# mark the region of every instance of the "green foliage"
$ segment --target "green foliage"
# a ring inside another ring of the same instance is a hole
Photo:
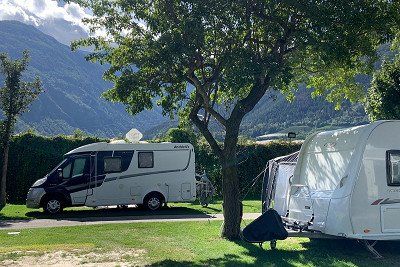
[[[19,116],[27,110],[29,105],[35,100],[42,91],[41,82],[37,76],[33,82],[28,82],[22,81],[22,76],[27,70],[29,59],[29,54],[27,50],[25,50],[21,59],[13,60],[9,58],[8,54],[4,53],[0,53],[0,72],[4,77],[4,86],[0,88],[0,108],[4,114],[5,117],[1,124],[2,130],[1,128],[2,162],[2,172],[0,186],[0,209],[3,208],[6,203],[6,185],[7,171],[9,159],[9,142]]]
[[[27,70],[29,61],[29,52],[25,50],[21,59],[13,60],[9,58],[8,54],[4,53],[0,53],[0,72],[4,78],[4,86],[0,88],[0,109],[3,111],[7,121],[11,123],[11,128],[13,128],[17,118],[28,109],[28,107],[38,96],[42,91],[41,83],[38,77],[32,82],[21,81],[23,73]]]
[[[195,148],[196,150],[197,146],[197,137],[193,130],[189,128],[170,128],[166,133],[163,139],[163,140],[168,142],[183,143],[191,143]]]
[[[80,129],[75,129],[73,133],[73,138],[78,139],[83,139],[87,137],[89,137],[89,135],[85,132]]]
[[[7,185],[7,193],[8,197],[7,202],[12,203],[24,203],[29,187],[38,179],[42,178],[54,168],[63,158],[64,154],[77,147],[90,143],[103,141],[97,138],[91,137],[80,139],[67,136],[61,136],[49,137],[39,136],[32,133],[25,133],[19,135],[13,136],[10,143],[9,162]]]
[[[400,119],[400,54],[392,61],[390,60],[383,62],[381,69],[374,74],[371,86],[368,92],[368,94],[365,108],[371,120]]]
[[[325,94],[329,100],[340,103],[344,98],[355,100],[362,92],[356,83],[355,74],[370,72],[377,45],[394,38],[392,30],[396,23],[398,4],[391,1],[284,1],[231,1],[227,4],[220,0],[201,1],[197,0],[181,1],[120,1],[114,2],[75,0],[80,4],[92,9],[94,17],[84,20],[94,31],[100,28],[107,32],[107,36],[92,37],[75,43],[73,47],[94,45],[96,51],[87,58],[112,64],[105,76],[114,82],[114,87],[105,94],[107,98],[125,103],[133,114],[152,107],[151,99],[156,95],[161,97],[159,103],[166,113],[171,113],[185,103],[179,101],[187,98],[187,82],[195,87],[195,93],[203,98],[187,102],[190,107],[194,101],[201,101],[201,107],[218,120],[219,116],[210,112],[214,102],[231,106],[236,102],[243,106],[249,99],[248,109],[257,102],[264,91],[271,87],[288,91],[292,85],[304,82],[316,89],[315,94]]]

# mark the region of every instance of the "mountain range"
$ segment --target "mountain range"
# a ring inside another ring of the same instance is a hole
[[[48,135],[61,134],[70,134],[78,128],[90,134],[107,137],[119,136],[134,128],[144,131],[156,126],[166,120],[159,110],[145,111],[133,117],[127,113],[121,104],[112,103],[102,98],[101,94],[113,85],[103,79],[102,75],[106,68],[98,64],[88,62],[84,59],[85,53],[80,51],[74,52],[67,46],[62,44],[52,37],[43,33],[35,27],[15,21],[0,21],[0,52],[7,52],[11,58],[20,58],[23,50],[28,49],[31,57],[28,71],[25,78],[32,79],[35,75],[39,76],[43,84],[44,91],[30,107],[30,111],[24,114],[20,119],[17,126],[17,131],[22,131],[31,128],[42,134]]]
[[[311,89],[308,89],[304,86],[300,86],[295,93],[295,99],[290,103],[279,91],[269,91],[255,107],[244,119],[241,130],[244,135],[256,137],[266,133],[285,132],[296,132],[299,136],[303,138],[308,134],[315,131],[342,128],[368,123],[368,118],[362,104],[358,103],[353,104],[348,101],[344,101],[341,106],[340,110],[335,110],[334,104],[328,102],[321,96],[314,98],[311,97]]]
[[[13,58],[19,58],[24,49],[29,49],[31,57],[30,66],[25,78],[31,79],[37,74],[41,79],[45,90],[35,102],[31,105],[30,110],[21,117],[17,126],[17,132],[32,128],[43,135],[70,134],[76,129],[80,129],[90,134],[106,137],[113,137],[122,135],[132,128],[136,128],[145,133],[148,138],[164,133],[170,126],[176,126],[177,122],[162,116],[160,109],[156,107],[151,111],[145,111],[135,116],[129,115],[121,104],[109,102],[101,97],[102,93],[113,85],[103,79],[102,75],[106,67],[95,63],[87,62],[84,58],[86,52],[78,51],[73,53],[68,46],[61,43],[52,37],[41,32],[38,28],[15,21],[0,21],[0,52],[6,52]],[[268,133],[294,131],[303,136],[310,132],[320,129],[330,129],[361,124],[369,121],[361,104],[344,103],[339,111],[335,110],[333,104],[328,103],[321,97],[311,98],[310,90],[303,87],[298,88],[294,102],[289,103],[284,96],[277,91],[269,91],[256,106],[252,112],[245,117],[241,129],[241,134],[250,137],[254,137]],[[218,135],[218,130],[213,131]]]

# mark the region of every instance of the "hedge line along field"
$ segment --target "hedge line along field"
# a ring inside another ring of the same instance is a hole
[[[33,133],[30,132],[14,136],[11,141],[9,155],[9,163],[7,177],[7,203],[23,204],[30,186],[38,179],[42,178],[54,168],[63,159],[63,155],[74,148],[85,145],[90,143],[103,141],[93,137],[79,137],[63,136],[47,137],[36,135]]]
[[[79,136],[65,136],[45,137],[30,132],[14,136],[11,141],[10,152],[10,158],[7,179],[7,202],[13,204],[23,204],[26,198],[26,194],[32,184],[38,179],[42,178],[54,168],[63,159],[63,155],[74,148],[95,142],[106,141],[106,140],[93,137]],[[259,198],[261,189],[261,177],[257,182],[255,186],[247,190],[248,186],[251,182],[264,168],[269,159],[294,152],[300,148],[300,143],[280,142],[273,142],[266,145],[258,145],[253,143],[249,143],[240,145],[238,151],[239,173],[241,180],[241,187],[248,193],[247,197],[254,197]],[[208,145],[200,141],[195,145],[196,155],[196,169],[199,173],[205,170],[215,185],[219,194],[222,183],[220,178],[221,168],[217,159],[212,153]]]

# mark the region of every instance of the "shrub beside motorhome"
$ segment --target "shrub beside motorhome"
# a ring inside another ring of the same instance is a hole
[[[41,208],[50,213],[59,213],[64,207],[77,206],[85,206],[92,207],[118,205],[128,205],[133,204],[142,205],[151,210],[156,210],[162,207],[167,202],[190,202],[196,200],[195,157],[194,149],[191,144],[177,143],[110,143],[102,142],[82,146],[67,153],[64,160],[43,178],[35,182],[29,190],[26,203],[29,208]]]

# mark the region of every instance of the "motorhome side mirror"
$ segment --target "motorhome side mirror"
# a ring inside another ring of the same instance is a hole
[[[289,132],[288,134],[288,138],[292,139],[296,138],[296,133],[292,132]]]
[[[58,176],[61,180],[63,177],[63,172],[61,168],[59,169],[57,169]]]

